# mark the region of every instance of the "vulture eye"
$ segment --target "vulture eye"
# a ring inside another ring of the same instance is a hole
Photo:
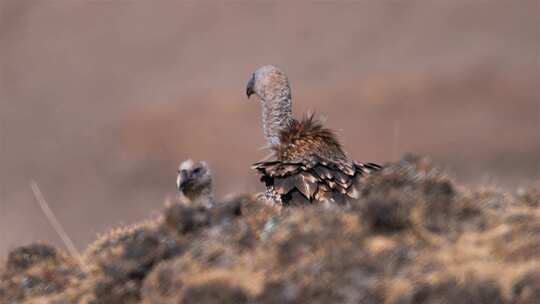
[[[193,172],[195,174],[199,174],[201,172],[201,168],[199,167],[198,167],[194,169]]]

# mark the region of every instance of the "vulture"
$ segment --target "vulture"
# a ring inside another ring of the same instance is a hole
[[[344,152],[334,132],[326,127],[312,114],[305,115],[302,119],[296,119],[292,117],[292,107],[291,90],[287,76],[277,66],[269,65],[258,68],[251,76],[247,84],[246,93],[248,98],[254,94],[259,97],[262,108],[262,119],[264,136],[273,154],[273,159],[256,163],[251,166],[259,173],[262,182],[267,186],[264,196],[267,200],[273,201],[284,206],[320,203],[333,203],[342,204],[359,197],[360,178],[366,174],[382,169],[378,164],[356,162],[349,159]]]
[[[208,207],[208,208],[213,206],[212,182],[212,175],[207,163],[203,161],[194,162],[193,160],[189,159],[184,161],[179,165],[176,182],[176,186],[180,196],[180,201],[188,205],[192,205]]]

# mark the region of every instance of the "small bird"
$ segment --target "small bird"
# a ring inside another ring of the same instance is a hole
[[[262,108],[262,119],[264,136],[274,156],[274,160],[258,162],[252,166],[261,176],[261,181],[265,183],[267,188],[265,195],[266,199],[285,205],[297,205],[326,202],[339,203],[345,203],[350,199],[359,198],[359,180],[362,175],[382,169],[378,164],[354,162],[347,157],[333,131],[324,127],[322,123],[311,114],[305,115],[303,119],[297,120],[292,117],[292,101],[290,85],[287,77],[278,67],[271,65],[267,65],[259,68],[252,74],[247,84],[246,93],[248,98],[254,94],[259,97]]]
[[[208,207],[212,207],[213,203],[212,176],[207,163],[203,161],[194,162],[193,160],[189,159],[182,162],[179,166],[176,184],[178,190],[180,194],[180,199],[185,203],[192,205],[198,205]]]

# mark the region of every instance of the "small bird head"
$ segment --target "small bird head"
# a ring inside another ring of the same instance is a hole
[[[200,194],[211,193],[211,184],[212,180],[210,171],[207,163],[203,161],[195,162],[189,159],[182,162],[179,167],[176,183],[177,189],[188,198],[193,199]]]
[[[253,73],[248,81],[246,88],[246,94],[248,98],[255,93],[260,98],[262,102],[268,102],[288,98],[290,99],[291,93],[288,78],[278,67],[271,65],[267,65],[259,68]]]

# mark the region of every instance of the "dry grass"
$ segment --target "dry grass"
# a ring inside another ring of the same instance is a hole
[[[114,230],[95,241],[83,254],[84,267],[50,246],[34,244],[13,250],[5,263],[0,280],[0,299],[2,303],[381,303],[391,304],[434,303],[536,303],[540,292],[540,199],[538,189],[523,189],[515,194],[502,192],[495,189],[468,189],[456,186],[451,178],[425,158],[408,156],[365,179],[361,198],[345,207],[310,207],[281,209],[266,205],[249,196],[235,196],[213,209],[175,204],[168,205],[159,218]]]

